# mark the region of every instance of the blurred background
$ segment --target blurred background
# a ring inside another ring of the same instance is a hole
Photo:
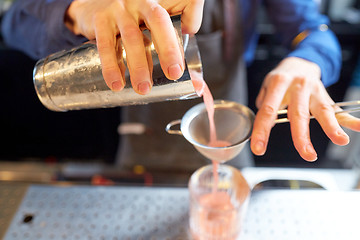
[[[6,174],[22,168],[27,174],[32,173],[32,179],[38,179],[42,176],[36,173],[47,171],[52,172],[48,176],[66,179],[94,180],[94,174],[113,164],[118,143],[117,127],[121,123],[120,114],[121,108],[74,111],[64,113],[52,112],[44,107],[37,98],[32,81],[32,72],[35,62],[20,52],[8,49],[0,42],[0,68],[2,89],[0,95],[0,133],[1,138],[0,151],[0,180],[7,179]],[[290,134],[289,124],[279,124],[274,127],[270,138],[268,150],[264,156],[255,158],[256,166],[265,167],[355,168],[359,164],[360,148],[360,137],[358,133],[350,133],[352,142],[347,146],[342,148],[331,145],[316,121],[311,121],[311,137],[319,157],[318,161],[310,164],[301,159],[293,146]],[[332,23],[330,27],[338,37],[342,47],[343,65],[339,82],[327,89],[335,101],[340,101],[354,99],[360,99],[360,64],[359,60],[360,36],[360,0],[318,0],[321,11],[329,17]],[[258,31],[261,35],[255,61],[248,69],[249,95],[249,106],[256,112],[254,104],[257,92],[265,75],[283,58],[287,51],[278,44],[272,25],[267,21],[265,13],[260,8]],[[115,178],[121,178],[127,181],[137,181],[144,182],[149,181],[146,171],[140,166],[131,173],[116,174]],[[2,0],[0,4],[1,14],[10,6],[11,1]],[[59,171],[51,166],[67,165],[66,171]],[[106,173],[114,178],[111,171],[103,170],[102,173]],[[100,177],[100,182],[108,179]],[[18,163],[15,168],[12,164]]]

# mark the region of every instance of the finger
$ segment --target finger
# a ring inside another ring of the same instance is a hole
[[[195,1],[192,1],[187,5],[183,11],[183,13],[181,18],[182,28],[183,33],[188,34],[195,34],[199,29],[201,25],[203,12],[204,0],[199,0]]]
[[[334,112],[335,112],[333,107],[331,106],[332,102],[325,101],[314,96],[313,98],[315,98],[317,104],[312,104],[311,109],[311,111],[313,115],[317,120],[328,137],[334,144],[341,145],[345,145],[349,143],[349,138],[348,136],[340,126]]]
[[[279,75],[281,74],[276,72],[277,71],[273,71],[269,73],[268,73],[265,78],[263,82],[259,92],[256,98],[255,103],[256,107],[259,109],[261,106],[263,102],[266,95],[266,90],[269,83]],[[283,79],[286,79],[284,74],[283,78],[284,77]],[[285,95],[286,97],[286,94]]]
[[[112,24],[105,15],[99,14],[94,17],[95,32],[98,52],[102,68],[102,73],[105,81],[107,85],[111,90],[116,91],[120,91],[124,86],[124,79],[119,68],[115,50],[116,48],[116,37],[117,33],[113,30],[115,29],[113,22]]]
[[[315,161],[317,158],[317,154],[311,142],[310,137],[309,125],[310,117],[309,105],[310,93],[307,89],[306,84],[306,78],[296,78],[290,90],[292,94],[288,108],[288,117],[290,121],[291,132],[294,145],[296,149],[302,158],[308,161]]]
[[[151,31],[156,50],[158,54],[161,67],[167,78],[174,80],[178,79],[182,76],[184,69],[184,60],[181,48],[179,44],[179,37],[176,32],[174,28],[169,15],[167,11],[161,6],[154,2],[150,6],[142,8],[142,13],[145,19],[146,25]]]
[[[195,34],[199,29],[201,25],[203,13],[204,1],[206,0],[194,0],[182,1],[181,4],[174,6],[172,1],[168,1],[160,0],[159,2],[161,6],[162,6],[166,9],[170,10],[171,15],[177,15],[181,14],[181,22],[182,32],[185,34]]]
[[[351,130],[355,131],[360,132],[360,119],[355,117],[348,113],[338,113],[340,114],[336,114],[335,116],[338,121],[340,125]]]
[[[126,85],[125,78],[126,67],[124,61],[123,55],[124,51],[124,48],[122,43],[121,38],[117,38],[116,41],[116,50],[115,48],[116,53],[116,57],[118,61],[117,63],[120,69],[121,73],[122,79],[124,79],[124,86]]]
[[[121,19],[117,18],[117,24],[119,28],[121,37],[125,48],[126,54],[127,63],[130,75],[131,83],[136,93],[142,94],[146,94],[151,91],[152,84],[148,61],[147,60],[146,52],[142,33],[137,22],[125,11],[121,11]]]
[[[271,129],[277,116],[277,112],[287,89],[288,85],[287,76],[281,74],[277,74],[270,77],[272,78],[267,87],[266,91],[266,95],[262,104],[259,110],[256,115],[255,119],[251,138],[251,142],[250,146],[254,154],[258,155],[262,155],[265,153],[267,144]]]
[[[266,93],[266,88],[264,87],[263,86],[260,90],[260,91],[256,99],[255,103],[257,108],[259,109],[261,106],[264,100]]]

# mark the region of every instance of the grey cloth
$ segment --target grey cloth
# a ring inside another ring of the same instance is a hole
[[[145,134],[139,135],[123,135],[120,142],[120,146],[117,155],[117,163],[125,169],[130,169],[136,164],[142,165],[149,171],[168,171],[192,172],[202,166],[211,162],[195,150],[195,149],[184,137],[176,135],[169,135],[165,130],[165,126],[171,121],[177,119],[181,119],[185,112],[198,103],[202,102],[202,98],[192,100],[176,101],[171,102],[153,103],[141,106],[134,106],[124,107],[122,111],[122,122],[134,122],[146,125],[146,130]],[[245,105],[247,104],[247,91],[245,65],[242,56],[242,51],[241,32],[239,27],[236,32],[236,44],[234,47],[234,58],[230,61],[224,61],[224,55],[223,36],[224,30],[223,5],[222,1],[210,0],[206,0],[205,5],[202,26],[196,36],[199,48],[203,66],[204,78],[208,85],[215,99],[224,99],[239,102]],[[247,144],[241,154],[234,159],[227,163],[240,168],[253,165],[253,158],[250,152]]]

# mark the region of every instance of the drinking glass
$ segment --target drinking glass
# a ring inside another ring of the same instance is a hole
[[[213,164],[202,167],[193,173],[189,181],[190,203],[190,216],[189,220],[190,228],[190,233],[195,240],[235,240],[240,234],[243,221],[246,211],[250,196],[250,188],[246,180],[238,169],[225,164],[217,165]],[[215,170],[218,174],[213,174]]]

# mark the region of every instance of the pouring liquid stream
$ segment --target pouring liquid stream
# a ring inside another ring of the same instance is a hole
[[[214,236],[220,236],[224,234],[233,232],[236,222],[235,213],[234,215],[235,208],[231,201],[230,195],[226,192],[218,191],[219,177],[218,172],[219,162],[212,160],[213,170],[213,179],[214,179],[211,193],[205,194],[200,198],[200,204],[205,208],[199,212],[200,216],[200,225],[203,230],[209,233],[211,232]],[[231,143],[226,141],[217,140],[216,129],[214,119],[214,102],[213,97],[206,83],[201,75],[196,72],[190,72],[191,79],[196,92],[201,97],[202,95],[209,119],[210,140],[207,146],[214,147],[223,147],[231,145]],[[234,239],[232,235],[225,239],[230,240]],[[195,239],[202,239],[198,236],[195,236]],[[214,224],[218,226],[214,231]]]
[[[214,111],[215,113],[214,104],[214,100],[211,92],[206,83],[200,74],[196,72],[191,71],[190,74],[192,81],[194,87],[198,96],[203,97],[203,99],[207,112],[209,121],[210,139],[208,146],[213,147],[225,147],[231,145],[229,142],[220,140],[217,139],[216,130],[214,119]],[[216,190],[216,187],[218,183],[218,171],[217,171],[219,163],[215,161],[212,160],[213,168],[214,181],[213,192],[217,191]]]

